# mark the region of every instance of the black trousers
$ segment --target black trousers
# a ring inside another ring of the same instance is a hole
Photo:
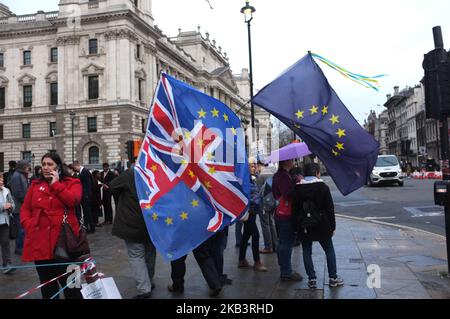
[[[228,239],[228,227],[227,227],[222,230],[218,232],[213,236],[211,238],[212,243],[211,244],[211,253],[215,263],[219,276],[223,276],[224,258],[224,252],[226,248]]]
[[[91,199],[87,196],[83,196],[81,201],[81,205],[83,212],[84,225],[88,231],[95,231],[95,226],[94,219],[92,213],[92,208]]]
[[[54,265],[56,266],[42,267],[36,267],[36,268],[41,284],[46,282],[63,274],[68,271],[67,270],[68,265]],[[57,292],[68,284],[67,279],[69,275],[66,275],[58,280],[46,285],[41,288],[42,298],[45,299],[49,299],[54,296]],[[65,299],[82,299],[81,288],[67,288],[63,290]],[[36,261],[34,265],[54,264],[59,262],[53,260],[47,260],[43,261]],[[53,299],[59,299],[59,295],[58,295]]]
[[[211,238],[205,242],[195,249],[193,251],[194,256],[210,289],[216,289],[222,286],[221,284],[218,272],[216,268],[214,260],[211,254]],[[187,257],[187,255],[176,260],[171,262],[171,277],[173,282],[174,288],[180,290],[184,289],[184,278],[186,271],[186,265],[185,261]]]
[[[252,246],[253,258],[255,262],[260,261],[259,248],[259,233],[256,222],[256,213],[250,213],[248,220],[244,224],[244,230],[243,235],[241,241],[239,255],[239,260],[244,260],[246,256],[247,244],[250,238],[252,238]]]
[[[104,190],[102,202],[104,210],[105,217],[105,221],[108,222],[112,222],[113,220],[113,215],[111,199],[112,196],[110,192],[106,190]]]

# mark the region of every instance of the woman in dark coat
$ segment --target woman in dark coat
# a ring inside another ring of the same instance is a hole
[[[320,168],[318,164],[312,163],[305,165],[304,173],[305,177],[300,183],[295,186],[293,198],[293,219],[297,226],[303,249],[303,257],[305,268],[309,278],[308,284],[310,288],[317,288],[317,279],[312,258],[312,242],[318,241],[326,253],[330,287],[335,287],[343,285],[343,280],[337,274],[336,258],[332,238],[335,232],[336,226],[333,202],[329,187],[320,178]]]

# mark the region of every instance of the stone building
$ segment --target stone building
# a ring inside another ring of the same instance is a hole
[[[150,103],[158,81],[158,75],[163,71],[219,99],[235,110],[241,109],[249,98],[248,94],[239,92],[246,80],[235,81],[227,56],[217,44],[198,30],[190,32],[180,32],[176,37],[167,37],[154,23],[151,0],[59,0],[59,11],[17,16],[4,5],[0,5],[0,171],[6,169],[8,161],[22,159],[38,162],[43,154],[49,151],[57,151],[66,162],[72,162],[73,156],[89,167],[95,167],[104,162],[114,163],[126,161],[126,141],[140,139],[144,136]],[[249,108],[243,107],[242,117],[249,118]]]

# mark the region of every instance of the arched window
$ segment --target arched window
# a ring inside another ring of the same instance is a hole
[[[99,148],[95,146],[93,146],[89,148],[89,164],[99,164]]]

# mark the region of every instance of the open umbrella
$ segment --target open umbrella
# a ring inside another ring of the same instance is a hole
[[[294,159],[310,155],[311,153],[308,147],[305,143],[292,143],[280,149],[279,149],[272,152],[269,159],[271,163],[274,163],[287,160]]]

